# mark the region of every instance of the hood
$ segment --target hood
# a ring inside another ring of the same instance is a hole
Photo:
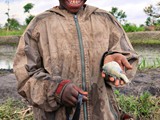
[[[94,12],[99,8],[88,5],[85,4],[84,7],[85,7],[83,11],[83,13],[81,9],[77,14],[81,16],[82,18],[86,19]],[[60,9],[58,8],[60,7],[56,6],[54,7],[51,9],[50,9],[46,11],[53,12],[54,12],[62,16],[67,17],[69,16],[66,14],[71,14],[69,13],[64,9]]]

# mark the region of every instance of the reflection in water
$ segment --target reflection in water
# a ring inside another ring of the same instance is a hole
[[[144,58],[148,61],[146,62],[151,62],[149,63],[153,64],[153,61],[160,56],[159,51],[160,53],[160,47],[157,45],[138,45],[134,46],[134,48],[140,56],[140,63],[143,58]],[[0,69],[12,69],[13,67],[13,60],[16,50],[17,47],[16,46],[4,45],[0,45]]]
[[[148,63],[150,65],[154,65],[156,60],[160,59],[160,49],[159,45],[137,45],[135,46],[134,47],[134,48],[140,56],[140,62],[143,60],[147,61],[145,62]]]
[[[16,46],[4,45],[0,45],[0,69],[12,69],[13,67],[13,60],[15,53],[17,47]]]
[[[13,67],[13,61],[9,60],[0,60],[0,69],[12,69]]]

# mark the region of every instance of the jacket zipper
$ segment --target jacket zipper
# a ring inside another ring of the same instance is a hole
[[[86,77],[85,68],[85,62],[84,49],[83,45],[82,36],[80,28],[78,21],[77,15],[74,15],[74,19],[75,23],[78,36],[79,45],[81,58],[81,66],[82,72],[81,70],[82,74],[82,88],[85,92],[86,90],[86,80],[85,75]],[[85,101],[83,104],[84,119],[84,120],[88,120],[87,105]]]

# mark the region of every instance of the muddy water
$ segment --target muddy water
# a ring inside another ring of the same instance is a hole
[[[153,64],[153,60],[154,62],[157,58],[160,59],[160,46],[156,45],[138,45],[134,46],[134,48],[140,56],[140,60],[141,62],[143,58],[148,62],[151,64]],[[13,60],[16,50],[17,47],[16,46],[4,45],[0,45],[0,69],[12,69],[13,67]]]
[[[0,45],[0,69],[12,69],[13,67],[13,60],[16,50],[17,47],[16,46],[4,45]]]
[[[146,62],[146,64],[151,65],[158,64],[159,61],[160,63],[160,45],[135,45],[137,46],[133,46],[136,51],[140,56],[140,62],[143,60],[147,61]]]

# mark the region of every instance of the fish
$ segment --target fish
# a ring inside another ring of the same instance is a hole
[[[113,61],[111,62],[109,62],[103,65],[102,70],[103,74],[104,72],[105,74],[110,76],[116,79],[119,79],[124,81],[126,83],[124,84],[130,83],[130,81],[124,73],[120,66],[117,62]]]

